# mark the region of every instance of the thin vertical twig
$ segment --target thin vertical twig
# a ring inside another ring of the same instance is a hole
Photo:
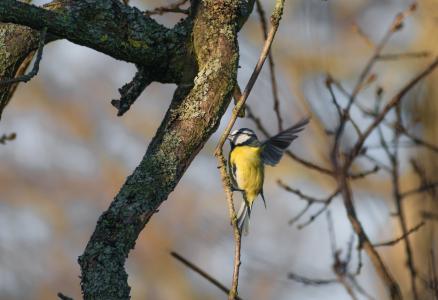
[[[438,56],[434,61],[404,86],[375,117],[371,125],[366,129],[346,156],[342,162],[339,156],[339,140],[347,118],[341,118],[340,124],[336,133],[336,138],[331,157],[336,172],[339,185],[341,189],[344,201],[344,205],[347,211],[347,215],[356,233],[359,237],[360,243],[370,258],[377,272],[384,282],[388,289],[392,299],[403,299],[399,287],[370,240],[358,218],[354,205],[350,182],[347,175],[350,167],[355,159],[361,152],[363,145],[370,134],[383,120],[386,116],[388,112],[397,106],[405,95],[409,91],[422,79],[431,73],[438,65]]]
[[[278,126],[278,130],[281,131],[283,130],[283,122],[280,111],[280,104],[278,92],[278,87],[275,72],[275,67],[272,52],[268,52],[268,60],[270,72],[271,85],[272,89],[273,99],[274,104],[273,108],[276,115]],[[259,15],[264,38],[266,40],[268,36],[268,29],[265,11],[264,12],[263,6],[260,0],[256,0],[256,5],[257,11]]]
[[[229,176],[226,169],[226,162],[223,153],[223,147],[228,136],[233,126],[236,121],[240,111],[244,105],[256,81],[269,52],[283,13],[284,4],[284,0],[277,0],[271,16],[271,28],[266,39],[258,61],[248,82],[239,100],[233,110],[231,118],[218,143],[215,150],[215,155],[217,159],[222,181],[228,204],[230,218],[233,229],[235,242],[234,261],[232,283],[228,298],[230,300],[236,299],[238,292],[238,284],[240,264],[241,242],[241,237],[237,222],[236,212],[234,206],[230,180]]]
[[[383,108],[364,132],[355,144],[353,148],[350,152],[349,157],[345,165],[346,169],[350,167],[353,161],[360,152],[367,138],[382,121],[391,110],[398,105],[398,104],[404,97],[416,84],[429,75],[437,68],[438,64],[438,55],[429,65],[416,76],[409,81]]]
[[[348,218],[356,234],[358,235],[360,247],[365,250],[373,264],[377,272],[382,279],[386,286],[392,299],[402,299],[401,292],[399,286],[386,266],[375,248],[371,242],[357,216],[356,210],[353,203],[353,198],[350,183],[345,175],[345,172],[340,171],[338,177],[338,182],[340,185]]]
[[[392,180],[393,197],[395,202],[396,209],[402,231],[402,234],[406,236],[404,239],[404,243],[407,260],[407,266],[409,270],[412,290],[414,300],[419,299],[418,294],[416,282],[416,277],[417,273],[415,267],[413,258],[412,247],[409,240],[407,223],[402,201],[403,199],[400,190],[400,183],[399,172],[400,168],[399,163],[399,148],[398,146],[400,138],[400,132],[396,129],[394,129],[394,142],[395,146],[392,154],[388,148],[385,142],[382,146],[387,149],[387,153],[388,153],[392,168],[391,176]],[[402,125],[401,113],[400,105],[396,105],[396,123]]]
[[[346,110],[349,111],[352,105],[361,89],[369,74],[372,68],[378,59],[384,47],[385,47],[393,33],[394,33],[401,29],[403,25],[404,19],[411,14],[416,10],[416,4],[412,4],[408,9],[403,12],[398,14],[394,19],[388,30],[385,34],[382,39],[377,45],[374,50],[373,54],[368,61],[365,67],[360,74],[352,93],[347,106]]]

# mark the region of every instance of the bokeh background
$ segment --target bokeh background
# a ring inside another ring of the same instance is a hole
[[[133,65],[115,60],[92,50],[63,41],[46,45],[39,75],[28,84],[21,84],[0,121],[0,133],[17,132],[17,139],[0,147],[0,299],[54,299],[59,291],[76,299],[80,299],[78,256],[82,253],[100,214],[107,208],[125,179],[140,161],[170,102],[175,85],[151,84],[125,116],[119,119],[109,101],[118,97],[117,89],[130,80],[136,71]],[[324,78],[328,72],[341,81],[349,91],[373,50],[354,28],[357,23],[373,42],[379,41],[396,14],[407,8],[411,1],[399,0],[295,0],[286,2],[285,15],[273,47],[284,125],[291,125],[303,116],[313,115],[312,123],[289,148],[299,156],[329,167],[329,139],[322,128],[333,129],[336,124],[336,114],[324,85]],[[225,299],[221,291],[171,257],[168,252],[176,251],[198,265],[229,287],[232,272],[233,242],[226,203],[213,153],[220,132],[230,114],[229,109],[220,127],[194,161],[175,190],[146,226],[128,260],[127,266],[133,299]],[[308,194],[321,197],[332,192],[335,184],[329,178],[307,169],[286,157],[277,168],[267,168],[265,190],[268,208],[264,209],[261,201],[255,204],[249,235],[243,239],[240,296],[245,299],[351,299],[341,285],[307,286],[287,279],[289,271],[311,278],[327,279],[334,278],[327,221],[324,215],[301,231],[287,223],[307,204],[278,187],[276,180],[281,178],[284,182]],[[355,202],[360,218],[373,241],[384,241],[400,235],[399,223],[389,215],[394,210],[389,177],[380,172],[354,184]],[[391,53],[426,51],[437,55],[438,1],[420,0],[417,12],[406,20],[404,29],[395,35],[384,52]],[[438,77],[437,71],[410,93],[404,109],[417,134],[432,142],[437,142],[438,91],[436,85]],[[378,84],[385,87],[385,101],[428,62],[428,57],[377,63],[375,70]],[[241,58],[238,80],[242,87],[247,81],[263,44],[258,17],[255,11],[239,35]],[[277,131],[268,70],[266,66],[248,101],[252,109],[273,134]],[[411,156],[425,164],[429,176],[437,178],[438,156],[423,148],[407,148],[402,150],[402,189],[406,190],[419,184],[407,161]],[[434,220],[412,237],[416,265],[420,274],[427,274],[430,250],[434,248]],[[408,296],[410,287],[403,244],[394,247],[378,249]],[[345,252],[352,233],[341,199],[336,199],[331,206],[338,248]],[[364,254],[364,267],[357,281],[375,299],[384,299],[386,294],[369,261]],[[438,199],[422,196],[409,198],[405,203],[409,228],[418,223],[421,210],[435,211]],[[131,0],[131,4],[143,9],[152,9],[172,2]],[[358,97],[362,104],[371,103],[376,83]],[[172,26],[182,15],[154,16],[165,25]],[[249,119],[239,119],[237,126],[256,127]],[[373,155],[385,161],[382,149],[374,149]],[[263,1],[268,15],[275,1]],[[354,166],[359,170],[371,166],[363,163]],[[359,112],[353,109],[354,115],[366,124]],[[354,251],[351,267],[355,268],[357,256]],[[369,144],[377,144],[377,137],[371,137]],[[49,1],[33,1],[41,5]],[[422,299],[430,299],[425,291]]]

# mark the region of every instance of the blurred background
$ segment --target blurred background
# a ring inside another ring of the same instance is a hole
[[[0,299],[55,299],[57,291],[79,300],[80,296],[78,256],[82,253],[100,215],[108,206],[126,178],[140,161],[170,102],[175,85],[151,84],[128,112],[119,119],[109,100],[119,98],[118,88],[133,78],[135,66],[63,40],[46,45],[38,76],[27,84],[20,84],[0,123],[0,133],[17,132],[17,139],[0,148]],[[338,79],[350,91],[373,51],[369,44],[354,28],[356,23],[374,43],[381,39],[396,14],[409,6],[412,1],[398,0],[287,0],[285,14],[273,47],[282,116],[286,128],[306,115],[313,115],[312,123],[289,148],[297,155],[329,168],[329,138],[323,130],[335,128],[337,116],[324,82],[327,72]],[[220,127],[194,161],[175,190],[146,226],[126,263],[133,299],[225,299],[222,292],[169,255],[169,251],[176,251],[229,287],[231,279],[234,243],[225,199],[213,152],[219,136],[230,114],[230,108]],[[281,189],[276,183],[278,179],[314,197],[325,197],[334,191],[335,183],[331,178],[308,169],[286,157],[277,168],[267,167],[265,189],[267,211],[260,200],[255,204],[249,235],[243,238],[241,276],[238,294],[244,299],[351,299],[341,284],[309,286],[288,279],[289,272],[316,279],[335,279],[332,269],[333,260],[326,217],[322,215],[310,225],[301,230],[287,224],[307,203]],[[417,11],[406,20],[403,30],[394,35],[384,53],[394,53],[426,51],[432,54],[428,57],[378,62],[374,70],[378,79],[358,97],[358,102],[372,106],[376,85],[384,87],[386,101],[438,53],[438,2],[434,0],[419,0]],[[394,209],[389,175],[381,171],[354,183],[355,203],[361,220],[372,241],[385,241],[401,235],[398,220],[390,216]],[[438,107],[437,71],[411,91],[404,104],[404,114],[417,135],[436,144],[438,137],[437,117]],[[257,60],[263,40],[258,15],[254,12],[239,35],[241,58],[238,79],[241,86],[245,85]],[[278,129],[273,106],[269,70],[266,65],[248,101],[251,108],[273,135]],[[417,187],[419,182],[408,162],[413,157],[423,165],[430,180],[437,180],[438,156],[425,148],[407,147],[401,150],[402,191]],[[411,236],[416,267],[420,275],[428,274],[436,234],[434,221],[430,219],[420,231]],[[378,249],[410,300],[410,284],[403,243]],[[345,256],[352,233],[341,199],[336,198],[330,206],[338,247]],[[437,199],[425,194],[404,201],[409,229],[421,221],[421,211],[437,211]],[[364,266],[356,281],[375,299],[385,299],[386,293],[369,260],[364,253]],[[170,0],[156,1],[131,0],[130,4],[145,10],[172,3]],[[174,25],[183,15],[153,16],[168,27]],[[370,152],[384,163],[386,158],[382,149],[370,147]],[[423,299],[434,299],[424,283],[419,279]],[[353,114],[364,127],[369,121],[354,107]],[[256,127],[250,119],[239,119],[236,127]],[[354,167],[358,170],[370,169],[371,164],[359,161]],[[274,1],[263,1],[268,17]],[[353,144],[355,137],[351,128],[350,138],[343,141],[346,146]],[[354,250],[350,266],[353,272],[358,260]],[[301,220],[305,220],[321,206],[314,206]],[[378,136],[371,136],[369,146],[378,143]],[[241,195],[235,194],[235,201],[241,201]],[[39,5],[49,1],[33,1]],[[358,299],[369,299],[359,294]]]

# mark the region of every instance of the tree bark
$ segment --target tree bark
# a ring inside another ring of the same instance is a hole
[[[178,83],[178,87],[165,117],[140,164],[126,181],[110,206],[100,217],[95,230],[83,254],[79,259],[82,273],[81,286],[85,299],[130,299],[130,293],[124,264],[140,233],[150,218],[173,190],[194,158],[217,127],[230,101],[232,91],[236,82],[238,58],[237,32],[252,10],[253,1],[223,0],[212,0],[192,1],[191,15],[172,29],[167,29],[145,16],[137,9],[126,6],[115,0],[78,1],[72,0],[54,2],[41,8],[11,0],[2,0],[0,4],[0,21],[16,23],[38,29],[45,27],[56,38],[63,38],[146,68],[154,68],[150,78],[155,81]],[[5,58],[9,63],[18,64],[35,49],[38,39],[37,32],[17,25],[22,30],[27,30],[27,36],[32,38],[27,47],[23,47],[13,58]],[[0,74],[5,77],[17,73],[18,67],[7,67],[0,61]],[[0,44],[15,45],[13,40],[0,33]],[[2,89],[1,107],[6,105],[8,96]],[[16,30],[11,27],[16,25],[3,25],[8,30]],[[238,5],[246,5],[245,9]]]
[[[0,79],[5,78],[12,78],[16,75],[19,75],[23,73],[30,61],[33,55],[33,51],[37,48],[38,42],[38,33],[31,29],[26,27],[12,24],[6,24],[0,23]],[[12,84],[8,85],[0,85],[0,118],[2,113],[2,112],[8,103],[17,85],[18,84]]]

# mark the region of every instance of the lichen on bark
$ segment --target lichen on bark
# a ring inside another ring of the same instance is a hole
[[[31,29],[20,25],[0,23],[0,79],[6,79],[13,78],[18,74],[22,74],[30,61],[27,57],[38,47],[38,33]],[[4,109],[9,102],[12,95],[17,85],[16,83],[11,85],[0,85],[0,118]]]
[[[127,179],[107,211],[102,214],[84,253],[79,259],[82,272],[81,285],[85,299],[130,299],[130,293],[124,264],[141,231],[160,205],[171,193],[194,158],[217,127],[230,101],[232,91],[236,83],[238,60],[237,32],[247,17],[248,9],[242,10],[241,4],[247,5],[255,1],[223,0],[210,0],[192,1],[191,15],[171,29],[165,28],[144,16],[139,11],[114,0],[91,0],[87,1],[59,0],[48,5],[43,9],[10,0],[0,2],[0,21],[16,22],[37,29],[48,26],[48,33],[84,45],[125,61],[134,62],[143,67],[157,69],[151,76],[154,81],[171,82],[179,84],[167,113],[140,164]]]

